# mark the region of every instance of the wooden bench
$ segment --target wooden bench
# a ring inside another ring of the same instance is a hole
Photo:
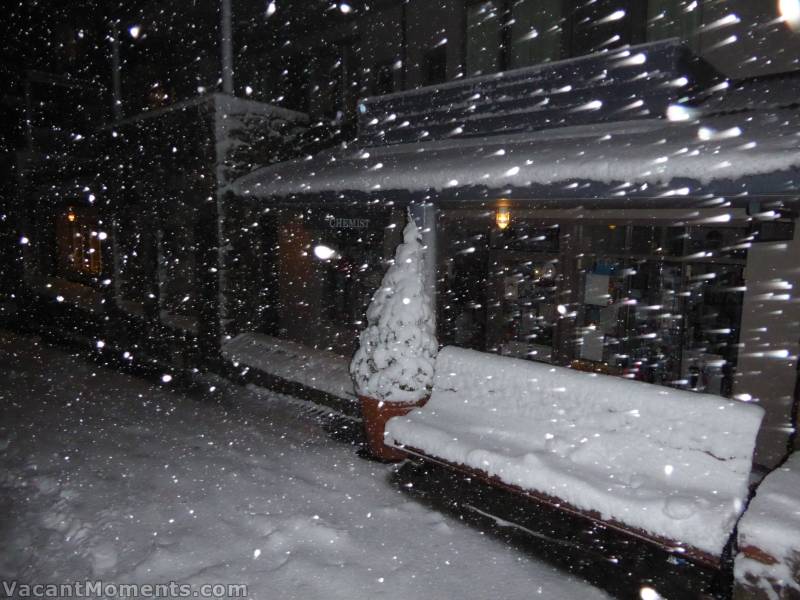
[[[783,464],[768,475],[759,485],[738,527],[738,552],[735,558],[735,572],[736,584],[734,595],[736,599],[800,598],[800,451],[795,451]]]
[[[715,396],[693,393],[600,374],[589,373],[447,346],[438,354],[433,392],[426,406],[387,422],[385,443],[402,449],[410,457],[481,482],[539,506],[594,523],[703,566],[717,570],[749,496],[749,480],[756,437],[763,415],[761,407]]]

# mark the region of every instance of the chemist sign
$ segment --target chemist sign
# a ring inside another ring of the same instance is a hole
[[[357,230],[368,229],[370,225],[370,219],[361,217],[346,217],[342,216],[326,215],[324,220],[328,228],[336,230],[347,229],[353,229]]]

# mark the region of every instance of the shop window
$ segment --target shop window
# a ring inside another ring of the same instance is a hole
[[[555,325],[558,317],[556,297],[560,278],[557,260],[541,257],[528,260],[514,260],[501,262],[501,275],[499,291],[500,321],[495,323],[494,338],[489,347],[502,354],[516,357],[548,362],[552,361],[553,357]]]
[[[441,322],[439,326],[442,343],[478,350],[486,350],[487,282],[487,262],[489,258],[489,250],[486,232],[478,227],[468,225],[462,228],[461,223],[457,222],[449,225],[446,252],[448,257],[443,292],[438,298],[440,304]]]
[[[279,337],[347,356],[355,351],[359,332],[364,328],[366,309],[386,270],[385,255],[393,250],[399,240],[394,239],[387,243],[389,232],[401,232],[397,228],[387,229],[389,214],[380,212],[366,214],[362,212],[310,210],[302,213],[282,212],[277,219],[277,240],[273,271],[278,277],[267,284],[274,286],[272,301],[278,306],[273,331]]]
[[[355,237],[335,236],[335,256],[323,263],[324,273],[324,286],[323,295],[327,300],[324,308],[329,321],[333,323],[355,323],[363,318],[372,295],[379,285],[382,274],[382,256],[376,256],[373,247],[377,235],[370,233]]]
[[[696,48],[698,40],[696,34],[701,24],[702,3],[695,0],[648,0],[647,27],[647,41],[677,37],[689,44],[691,48]]]
[[[587,226],[583,228],[583,236],[586,252],[620,253],[625,251],[626,247],[627,228],[624,226],[619,226],[615,224],[607,224],[609,225]]]
[[[606,371],[649,382],[724,395],[730,395],[737,361],[739,333],[743,300],[745,252],[741,244],[748,234],[745,228],[671,227],[590,225],[581,227],[583,265],[578,274],[578,290],[573,357],[577,364],[599,365]]]
[[[516,0],[511,6],[509,61],[509,66],[513,68],[537,64],[560,59],[562,55],[563,26],[562,11],[563,0]]]
[[[558,257],[560,242],[560,228],[556,226],[537,227],[522,223],[503,230],[494,230],[490,236],[491,253],[490,266],[490,306],[495,309],[491,311],[488,323],[487,339],[488,349],[505,355],[545,362],[553,362],[556,348],[556,325],[559,317],[558,308],[558,297],[563,278]]]
[[[84,207],[71,207],[57,215],[56,224],[57,274],[70,278],[85,279],[99,276],[103,270],[103,248],[107,235],[102,229],[96,210]]]
[[[471,76],[479,74],[496,72],[502,68],[501,55],[502,51],[503,23],[501,5],[500,0],[488,0],[467,5],[466,38],[466,64],[467,74]]]
[[[423,81],[424,85],[433,85],[445,82],[447,77],[446,76],[447,44],[442,44],[428,51],[425,55],[424,62]]]
[[[472,220],[445,213],[442,252],[448,257],[439,302],[442,342],[538,361],[570,366],[678,388],[730,396],[737,370],[745,285],[746,243],[753,235],[749,227],[730,225],[724,227],[657,225],[647,223],[581,222],[545,223],[516,218],[502,230],[487,219],[482,229]]]

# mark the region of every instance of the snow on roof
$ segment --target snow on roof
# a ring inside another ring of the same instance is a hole
[[[146,110],[136,115],[112,122],[100,128],[100,130],[110,130],[124,125],[144,121],[170,113],[182,111],[208,103],[213,103],[217,111],[279,117],[291,121],[309,121],[307,114],[258,101],[240,98],[217,92],[207,94],[203,94],[156,109]]]
[[[258,101],[233,96],[221,93],[213,94],[217,108],[222,111],[234,113],[267,116],[273,116],[282,118],[288,121],[309,121],[309,116],[305,113],[296,111]]]
[[[794,192],[800,182],[800,114],[795,110],[777,109],[767,111],[708,116],[688,114],[691,120],[680,122],[658,119],[559,128],[511,136],[498,135],[387,146],[350,148],[262,168],[234,182],[234,189],[238,194],[261,198],[304,196],[310,194],[361,192],[373,195],[392,191],[429,193],[433,197],[457,197],[480,200],[495,196],[569,198],[653,197],[664,198],[710,194],[740,195]],[[747,177],[768,176],[749,183]]]

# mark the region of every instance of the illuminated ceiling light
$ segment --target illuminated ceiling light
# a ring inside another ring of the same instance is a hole
[[[130,35],[133,39],[137,39],[139,36],[141,32],[141,27],[138,25],[134,25],[130,27],[129,27],[128,31]]]
[[[800,0],[779,0],[779,7],[780,15],[790,28],[795,31],[800,30]]]
[[[322,260],[328,260],[332,258],[336,255],[336,251],[329,247],[321,244],[314,247],[313,252],[316,257]]]
[[[511,217],[510,208],[506,206],[502,206],[497,208],[495,215],[495,221],[497,226],[500,230],[504,230],[509,226]]]

